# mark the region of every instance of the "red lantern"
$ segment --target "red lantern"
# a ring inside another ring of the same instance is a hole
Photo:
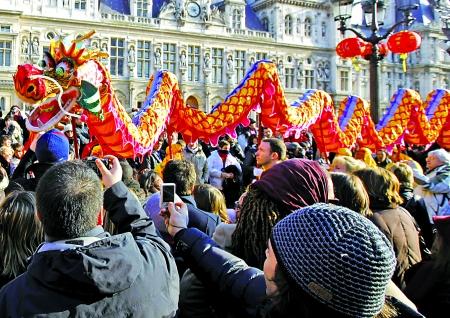
[[[420,47],[421,43],[421,39],[420,35],[412,31],[405,30],[393,34],[388,38],[387,44],[388,48],[394,53],[400,54],[400,58],[403,62],[403,70],[406,71],[406,62],[407,54],[416,50]]]
[[[361,54],[364,58],[364,59],[369,60],[371,55],[373,51],[373,45],[371,43],[365,42],[365,44],[363,48],[363,50]]]
[[[385,42],[381,42],[376,46],[378,46],[378,50],[380,55],[385,56],[389,51],[387,44]]]
[[[342,58],[353,58],[361,55],[366,45],[366,42],[361,39],[354,37],[352,38],[347,38],[338,43],[336,47],[336,53]]]

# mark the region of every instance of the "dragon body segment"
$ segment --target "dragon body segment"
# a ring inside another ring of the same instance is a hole
[[[406,89],[399,90],[393,97],[389,108],[376,128],[371,118],[368,102],[356,96],[349,96],[341,102],[337,117],[331,96],[324,91],[310,90],[290,106],[286,101],[275,63],[267,61],[260,61],[254,64],[240,84],[208,114],[185,105],[175,74],[163,71],[156,72],[147,85],[147,97],[140,111],[131,119],[114,92],[109,72],[100,61],[106,54],[95,49],[87,49],[82,42],[94,33],[89,33],[80,39],[66,38],[52,42],[50,52],[46,55],[40,68],[29,64],[19,65],[14,78],[16,93],[23,101],[37,105],[27,120],[27,127],[32,131],[43,131],[51,128],[67,115],[84,116],[91,135],[96,137],[104,152],[127,158],[142,156],[150,150],[164,129],[181,132],[186,141],[201,139],[215,143],[224,134],[235,135],[235,128],[240,124],[249,125],[248,113],[253,110],[259,111],[263,125],[281,133],[311,129],[320,151],[335,151],[343,147],[349,147],[356,143],[374,149],[391,146],[404,140],[413,144],[426,144],[437,141],[445,148],[450,149],[449,117],[450,90],[435,90],[429,94],[426,101],[422,102],[417,92]]]

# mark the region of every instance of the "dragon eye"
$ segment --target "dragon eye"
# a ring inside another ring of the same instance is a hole
[[[55,72],[55,73],[57,77],[63,77],[70,76],[73,72],[73,64],[70,60],[66,59],[62,59],[58,64],[56,67]]]

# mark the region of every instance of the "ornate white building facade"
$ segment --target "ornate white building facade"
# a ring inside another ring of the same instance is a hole
[[[227,0],[221,1],[205,0],[0,0],[0,109],[7,110],[14,104],[20,104],[14,92],[12,77],[18,65],[27,61],[38,62],[54,36],[74,33],[83,34],[92,29],[97,31],[89,43],[109,53],[109,58],[103,62],[109,67],[116,92],[125,107],[129,109],[140,107],[145,98],[145,87],[152,73],[163,68],[177,74],[187,104],[208,111],[236,87],[254,61],[266,58],[277,63],[280,77],[285,87],[286,96],[289,101],[295,101],[306,89],[315,88],[327,90],[337,102],[349,94],[357,94],[369,100],[369,80],[368,65],[366,61],[361,62],[362,70],[356,73],[351,62],[339,59],[335,53],[336,43],[342,38],[333,19],[336,3],[329,0],[249,0]],[[441,31],[441,21],[437,18],[429,23],[415,23],[412,28],[419,31],[423,39],[421,49],[410,55],[407,74],[403,72],[397,57],[390,55],[381,62],[381,104],[386,107],[390,98],[398,87],[408,87],[417,89],[423,97],[434,88],[450,88],[450,57],[439,44],[447,38]],[[396,11],[391,7],[391,20]]]

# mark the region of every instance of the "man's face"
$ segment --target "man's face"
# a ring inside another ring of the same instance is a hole
[[[378,152],[377,150],[376,157],[377,155],[377,160],[380,162],[382,162],[386,160],[386,153],[383,151],[379,150]]]
[[[442,165],[444,163],[435,156],[429,154],[426,159],[426,165],[429,171],[430,170],[431,170]]]
[[[263,166],[264,166],[272,162],[273,158],[270,146],[271,145],[267,142],[261,142],[256,153],[256,160],[258,165]]]
[[[23,153],[23,147],[20,147],[14,150],[14,155],[15,157],[20,159],[21,157],[22,159]]]
[[[154,151],[159,151],[161,148],[163,144],[164,139],[163,137],[159,137],[158,141],[156,143],[153,148]]]
[[[263,133],[263,137],[266,138],[271,138],[273,135],[273,133],[271,129],[269,128],[264,128]]]
[[[66,135],[68,139],[73,139],[73,131],[71,130],[69,130],[65,132],[65,136]]]
[[[222,150],[229,151],[230,150],[230,146],[229,145],[225,145],[220,148]]]
[[[193,142],[189,143],[188,142],[188,147],[191,149],[193,149],[197,148],[198,144],[198,141]]]

